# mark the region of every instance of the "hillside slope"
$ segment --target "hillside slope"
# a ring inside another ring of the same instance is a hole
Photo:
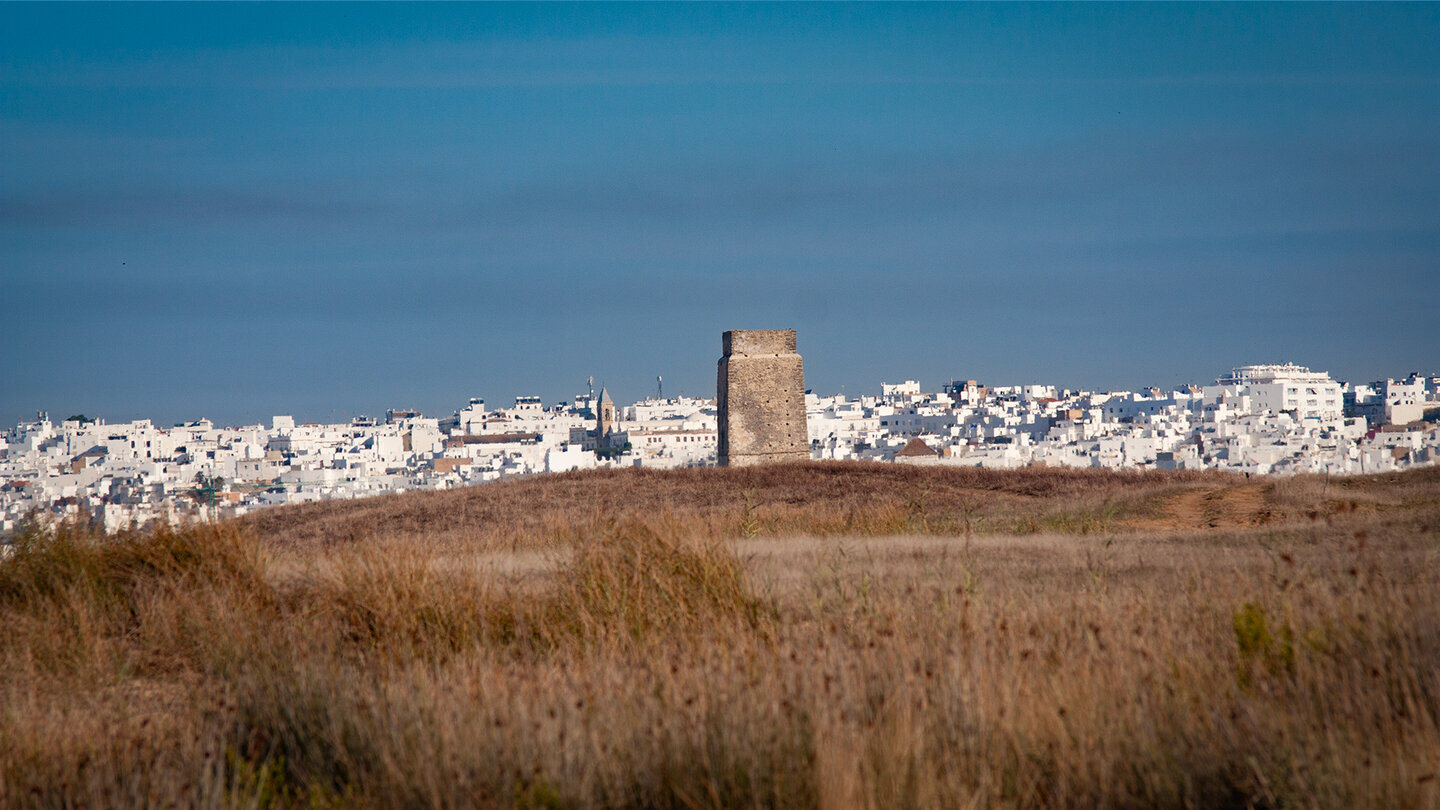
[[[1256,527],[1356,512],[1368,514],[1440,498],[1440,467],[1383,476],[1326,479],[1318,476],[1254,479],[1223,473],[1031,468],[1010,471],[973,468],[918,467],[857,462],[814,462],[748,468],[657,471],[641,469],[599,470],[495,482],[457,490],[407,493],[353,501],[333,501],[272,509],[246,516],[239,524],[267,541],[289,546],[330,545],[377,537],[494,543],[507,548],[537,544],[599,521],[663,518],[700,536],[889,534],[911,532],[950,534],[981,533],[1027,534],[1042,531],[1078,533]]]
[[[29,528],[0,569],[0,807],[411,808],[1037,808],[1437,808],[1440,794],[1440,470],[1362,479],[1280,479],[1033,469],[1007,472],[825,463],[735,470],[603,471],[261,512],[241,521],[104,534],[86,523]]]

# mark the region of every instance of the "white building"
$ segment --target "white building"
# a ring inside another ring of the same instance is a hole
[[[1205,387],[1205,401],[1210,402],[1230,396],[1249,396],[1252,413],[1291,413],[1298,421],[1327,426],[1340,426],[1343,416],[1343,399],[1340,385],[1323,372],[1312,372],[1305,367],[1287,363],[1245,366],[1232,370],[1230,375],[1218,379],[1215,385]]]

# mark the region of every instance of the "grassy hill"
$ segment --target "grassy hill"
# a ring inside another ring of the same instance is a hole
[[[1321,477],[1253,479],[1222,473],[1036,468],[1007,471],[972,468],[917,467],[856,462],[830,462],[729,469],[651,470],[606,470],[507,480],[479,487],[317,503],[259,512],[241,522],[265,541],[287,545],[333,544],[373,537],[425,539],[432,542],[481,540],[502,545],[532,545],[599,520],[669,519],[710,538],[739,533],[745,520],[759,522],[748,529],[773,534],[868,535],[923,530],[936,533],[993,532],[1013,534],[1053,531],[1080,533],[1137,528],[1181,529],[1260,526],[1353,508],[1369,513],[1433,496],[1440,487],[1440,467],[1398,475],[1325,479]]]
[[[1012,472],[819,463],[730,470],[600,471],[265,511],[221,526],[165,527],[107,538],[82,525],[30,530],[0,572],[0,805],[89,807],[1437,807],[1440,795],[1440,469],[1369,478],[1245,479],[1237,476],[1030,469]]]

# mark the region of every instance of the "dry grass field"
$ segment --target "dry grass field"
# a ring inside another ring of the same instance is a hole
[[[1440,808],[1440,468],[1373,478],[1246,479],[1229,476],[1031,469],[1009,472],[816,463],[736,470],[609,471],[502,482],[469,489],[276,509],[217,526],[165,527],[104,538],[88,526],[32,527],[0,566],[0,806],[15,807],[1231,808]]]

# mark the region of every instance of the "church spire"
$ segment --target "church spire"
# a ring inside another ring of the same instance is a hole
[[[603,386],[597,410],[596,436],[598,443],[603,444],[613,431],[615,420],[615,406],[608,393],[608,389]]]

